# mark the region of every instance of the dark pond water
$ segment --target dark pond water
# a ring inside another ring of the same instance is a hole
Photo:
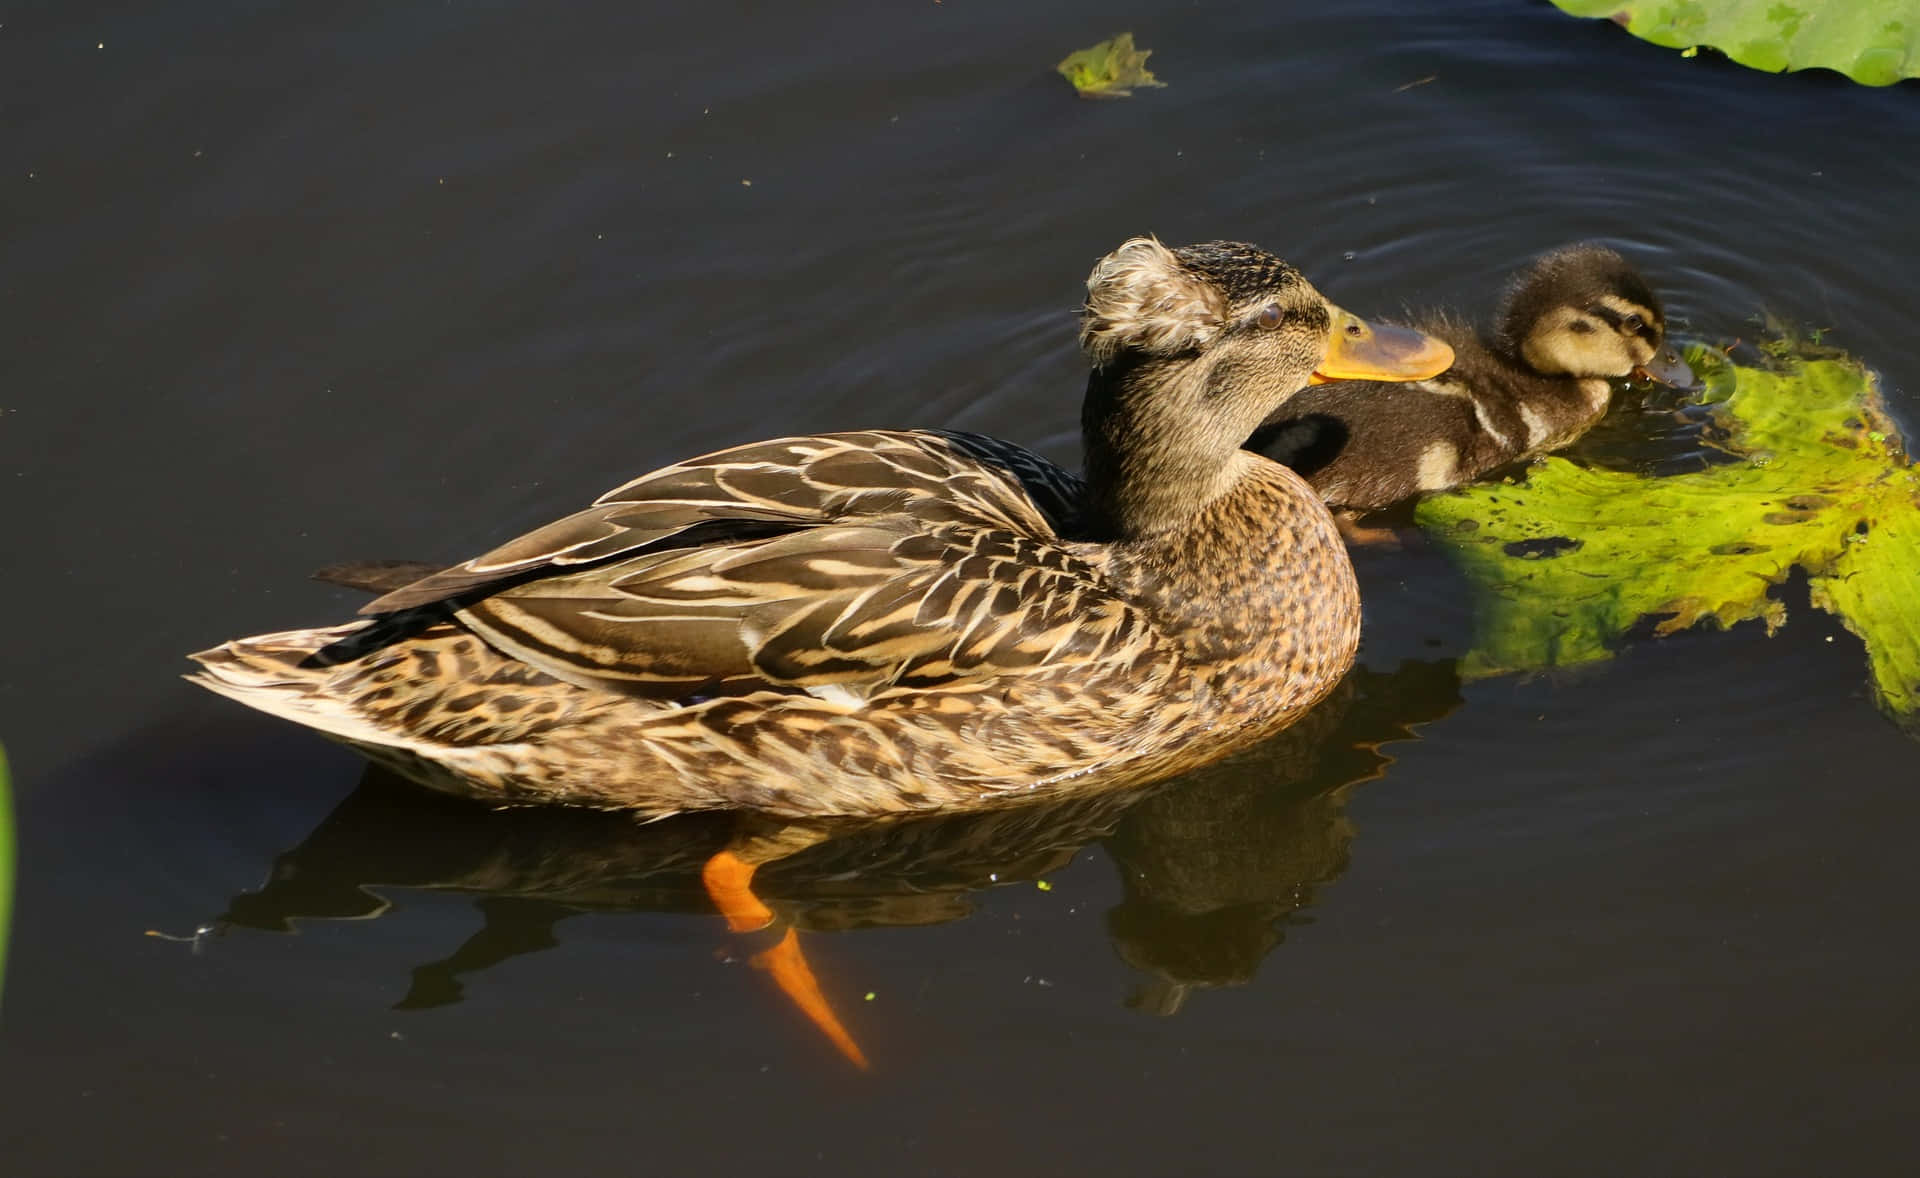
[[[305,573],[356,556],[457,560],[663,462],[739,440],[858,426],[949,425],[1004,435],[1074,463],[1081,375],[1070,320],[1090,261],[1132,233],[1263,242],[1362,313],[1446,300],[1481,308],[1508,269],[1544,246],[1599,236],[1632,253],[1695,338],[1749,337],[1764,310],[1868,358],[1908,428],[1920,423],[1917,94],[1685,60],[1526,0],[1320,4],[441,4],[13,4],[0,17],[0,466],[10,510],[0,722],[21,790],[23,876],[0,1064],[0,1141],[9,1173],[1048,1173],[1912,1173],[1919,1031],[1920,753],[1867,700],[1860,644],[1790,586],[1791,625],[1644,642],[1587,674],[1461,685],[1451,667],[1469,640],[1466,590],[1433,554],[1363,553],[1369,630],[1362,668],[1322,714],[1270,745],[1141,800],[824,845],[765,875],[875,1067],[857,1074],[786,1006],[702,900],[691,867],[718,837],[707,823],[643,828],[578,815],[479,813],[376,778],[338,747],[181,684],[182,654],[229,636],[336,620],[356,602]],[[1121,103],[1077,102],[1049,72],[1060,55],[1130,27],[1171,86]],[[154,936],[219,925],[197,948]]]

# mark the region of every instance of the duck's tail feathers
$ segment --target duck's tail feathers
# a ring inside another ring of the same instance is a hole
[[[280,632],[236,639],[188,656],[202,668],[183,677],[214,692],[261,711],[313,728],[336,738],[362,744],[411,749],[418,743],[401,734],[377,725],[325,689],[335,670],[335,660],[326,656],[326,651],[338,649],[370,625],[365,621],[330,627]]]

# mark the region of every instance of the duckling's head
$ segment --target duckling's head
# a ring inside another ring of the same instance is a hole
[[[1498,314],[1497,343],[1501,351],[1543,375],[1583,378],[1621,378],[1638,375],[1680,386],[1691,385],[1693,376],[1677,352],[1665,344],[1666,319],[1659,299],[1631,265],[1615,251],[1595,244],[1583,243],[1557,249],[1539,257],[1511,283]]]
[[[1436,375],[1454,359],[1447,345],[1410,329],[1369,324],[1327,301],[1295,268],[1257,247],[1237,242],[1213,242],[1171,249],[1150,237],[1132,238],[1099,262],[1091,272],[1080,340],[1093,371],[1083,412],[1089,482],[1104,527],[1115,535],[1141,535],[1177,528],[1229,487],[1242,473],[1235,459],[1245,438],[1287,399],[1317,379],[1414,380]]]

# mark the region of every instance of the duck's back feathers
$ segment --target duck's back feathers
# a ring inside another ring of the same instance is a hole
[[[566,681],[667,698],[773,688],[807,690],[855,700],[897,687],[929,687],[973,676],[1015,673],[1044,663],[1063,666],[1152,647],[1152,628],[1138,610],[1103,587],[1101,570],[1059,542],[982,520],[932,524],[896,509],[749,541],[650,551],[577,573],[549,576],[504,590],[459,609],[458,619],[502,649]]]
[[[377,595],[394,592],[443,570],[441,565],[409,560],[361,560],[330,564],[315,570],[310,579]]]
[[[490,592],[519,581],[660,550],[753,540],[894,509],[928,522],[978,521],[1022,530],[1070,525],[1079,492],[1078,480],[1020,447],[978,435],[932,431],[864,431],[766,441],[727,449],[652,472],[601,495],[592,506],[523,535],[484,554],[389,592],[361,609],[367,615],[391,613]]]
[[[816,691],[851,700],[902,685],[924,687],[965,677],[1096,658],[1129,658],[1152,645],[1152,627],[1138,609],[1103,587],[1103,568],[1055,529],[1071,520],[1079,481],[1021,447],[972,434],[869,431],[778,440],[734,448],[662,469],[606,493],[594,506],[388,593],[361,611],[410,634],[415,615],[450,614],[489,642],[562,681],[666,700],[766,689]],[[358,658],[368,635],[338,652]]]

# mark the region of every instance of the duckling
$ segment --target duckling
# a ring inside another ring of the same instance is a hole
[[[1404,384],[1338,383],[1317,385],[1291,398],[1256,431],[1247,445],[1297,470],[1334,507],[1360,512],[1383,508],[1415,495],[1461,486],[1500,466],[1566,446],[1597,422],[1608,409],[1614,380],[1635,376],[1681,387],[1692,386],[1693,373],[1665,339],[1666,319],[1659,299],[1629,263],[1611,248],[1584,242],[1544,253],[1511,280],[1489,336],[1444,311],[1419,318],[1419,328],[1451,345],[1457,359],[1436,378]]]
[[[195,655],[197,684],[340,739],[427,784],[497,804],[564,803],[658,815],[729,809],[794,819],[986,808],[1164,775],[1212,759],[1301,715],[1347,671],[1358,639],[1358,600],[1351,567],[1325,506],[1295,474],[1239,447],[1256,426],[1310,380],[1431,378],[1453,359],[1446,346],[1407,328],[1373,327],[1332,305],[1280,258],[1239,242],[1173,248],[1137,237],[1093,268],[1080,337],[1092,369],[1084,403],[1085,485],[1020,446],[976,435],[938,431],[877,431],[779,439],[699,457],[635,479],[575,514],[372,601],[360,622],[239,639]]]

